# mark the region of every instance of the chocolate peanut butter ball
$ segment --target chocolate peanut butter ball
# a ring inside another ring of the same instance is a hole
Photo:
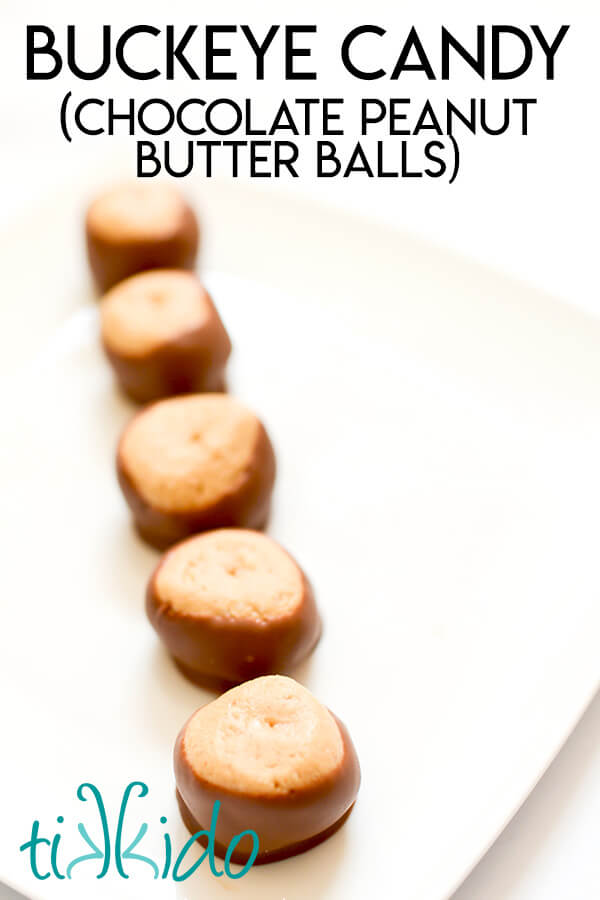
[[[230,340],[210,296],[193,273],[172,269],[158,269],[134,275],[117,284],[102,298],[100,309],[103,346],[124,392],[136,402],[145,403],[177,394],[224,390],[224,369],[231,350]]]
[[[199,238],[198,224],[193,211],[178,190],[168,182],[136,181],[116,186],[99,195],[89,206],[86,218],[86,237],[89,263],[99,290],[104,293],[118,282],[140,271],[157,268],[193,269],[197,253]]]
[[[320,622],[311,587],[302,570],[287,552],[271,539],[259,532],[243,529],[222,529],[189,538],[166,553],[151,578],[147,590],[146,608],[151,623],[184,674],[197,683],[222,690],[240,682],[262,675],[287,671],[311,653],[320,635]]]
[[[175,743],[174,764],[178,799],[183,821],[192,834],[210,827],[214,801],[221,802],[214,836],[216,853],[222,858],[235,835],[252,828],[259,837],[259,849],[255,863],[267,863],[302,852],[330,836],[344,821],[353,806],[360,784],[360,768],[352,742],[344,725],[303,687],[291,678],[280,676],[265,676],[239,685],[197,711],[184,726]],[[245,863],[253,851],[252,835],[244,835],[235,846],[230,856],[234,862]],[[206,845],[207,837],[198,839]]]
[[[263,425],[253,413],[227,394],[194,394],[160,401],[145,408],[136,415],[123,432],[117,451],[117,472],[120,485],[133,514],[139,533],[151,545],[163,549],[193,534],[222,527],[262,528],[267,521],[275,475],[275,458],[271,442]]]

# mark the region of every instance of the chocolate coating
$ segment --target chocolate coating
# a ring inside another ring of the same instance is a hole
[[[322,831],[310,837],[271,851],[260,852],[252,865],[262,865],[283,860],[307,851],[328,839],[343,825],[352,811],[354,804],[352,804],[340,818]],[[196,820],[177,789],[176,790],[176,798],[182,820],[189,832],[193,835],[205,830],[205,826],[203,826]],[[234,864],[244,865],[247,861],[252,848],[239,849],[239,844],[229,857]],[[215,840],[215,855],[224,859],[228,850],[228,844]],[[206,847],[209,839],[203,835],[196,839],[201,846]],[[232,836],[245,829],[240,827],[239,831],[232,830]],[[250,839],[245,839],[246,844],[250,843]],[[262,814],[259,820],[263,820]]]
[[[231,342],[210,296],[198,282],[197,288],[204,315],[202,323],[198,325],[192,322],[190,328],[175,335],[167,335],[143,353],[125,352],[111,344],[110,336],[103,322],[102,342],[104,351],[114,370],[123,392],[137,403],[149,403],[165,397],[194,392],[219,392],[225,389],[224,369],[231,350]],[[151,292],[154,272],[150,272],[127,279],[114,290],[126,292],[138,278],[148,283],[147,290]],[[175,291],[179,290],[177,275],[184,274],[156,269],[156,275],[163,275],[170,278],[172,283],[166,290]],[[111,301],[114,291],[110,291],[101,302],[101,312]],[[194,276],[186,273],[185,277],[191,280]],[[135,289],[146,289],[138,284]]]
[[[276,469],[275,456],[271,442],[263,425],[259,423],[257,437],[251,452],[251,456],[243,474],[231,488],[212,503],[202,506],[190,506],[184,510],[173,511],[161,508],[147,500],[142,490],[136,486],[123,458],[122,446],[127,428],[123,433],[117,450],[116,465],[118,481],[124,496],[132,512],[136,527],[141,537],[152,546],[161,550],[197,533],[224,527],[264,528],[268,520]],[[132,426],[138,416],[144,416],[156,403],[139,411],[128,427]],[[169,401],[158,402],[175,402],[179,397]]]
[[[258,793],[251,794],[225,789],[210,782],[195,771],[186,755],[183,743],[187,723],[178,736],[174,752],[174,765],[178,802],[183,821],[191,834],[195,834],[209,827],[215,801],[219,801],[220,806],[215,835],[215,853],[223,859],[233,837],[248,829],[255,830],[259,839],[259,852],[254,864],[263,864],[280,860],[307,850],[331,836],[345,821],[353,807],[360,784],[360,768],[357,755],[347,730],[340,720],[333,716],[340,732],[343,744],[343,756],[341,764],[327,777],[308,787],[299,787],[276,796]],[[253,848],[251,836],[243,836],[230,857],[235,863],[246,864]],[[207,846],[207,837],[201,836],[197,839],[202,846]]]
[[[114,370],[121,388],[130,399],[137,403],[146,404],[168,396],[198,392],[221,392],[226,390],[224,372],[225,362],[229,354],[226,348],[231,346],[229,340],[225,341],[219,328],[213,326],[213,334],[207,335],[207,329],[195,329],[166,344],[143,358],[127,357],[114,353],[104,345],[105,352]]]
[[[94,203],[89,207],[86,219],[86,241],[89,264],[96,284],[102,294],[118,282],[138,272],[156,268],[172,268],[191,269],[195,266],[200,234],[197,219],[191,207],[181,198],[179,213],[167,228],[157,231],[156,235],[146,234],[135,235],[134,231],[124,232],[118,229],[100,228],[92,215]],[[144,189],[152,191],[152,185],[144,185]]]
[[[149,581],[146,594],[146,611],[152,625],[181,670],[189,679],[203,686],[220,691],[226,690],[233,685],[262,675],[286,672],[303,660],[314,648],[320,636],[321,624],[311,585],[300,567],[286,554],[287,559],[296,569],[300,586],[297,602],[291,610],[269,616],[234,615],[225,598],[221,608],[211,613],[204,611],[191,613],[177,609],[161,594],[158,582],[160,573],[168,559],[187,543],[203,542],[203,537],[225,539],[229,536],[243,536],[248,533],[241,530],[222,530],[193,538],[172,548],[159,563]],[[274,545],[280,553],[286,553],[267,537],[260,535],[261,542]]]

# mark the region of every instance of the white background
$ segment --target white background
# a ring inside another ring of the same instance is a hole
[[[88,138],[68,147],[58,133],[57,104],[69,86],[89,95],[161,95],[162,85],[138,86],[121,76],[109,76],[99,85],[83,89],[66,75],[50,82],[26,83],[24,23],[48,23],[60,33],[61,22],[81,23],[81,36],[93,49],[99,23],[120,24],[182,22],[319,24],[315,57],[321,77],[317,83],[301,83],[297,95],[358,97],[367,90],[342,74],[334,49],[344,31],[361,22],[379,23],[389,30],[377,53],[377,64],[392,66],[407,26],[414,23],[433,48],[442,23],[467,41],[476,24],[540,24],[551,34],[563,21],[572,27],[557,57],[556,81],[546,83],[540,66],[514,84],[491,85],[466,72],[444,85],[428,83],[416,75],[394,85],[385,79],[367,88],[378,96],[445,97],[459,100],[472,96],[533,96],[539,101],[531,116],[531,135],[472,138],[464,142],[462,170],[454,186],[427,179],[378,183],[361,178],[264,185],[266,189],[305,190],[332,204],[381,219],[511,273],[564,299],[600,314],[597,268],[598,132],[596,105],[598,8],[593,2],[461,2],[382,3],[370,2],[322,3],[219,3],[213,12],[196,4],[104,3],[99,13],[78,3],[28,3],[2,10],[0,187],[0,225],[28,215],[44,196],[76,172],[82,172],[114,150],[117,143]],[[597,699],[569,743],[511,825],[457,895],[460,900],[598,898],[600,894],[599,832],[600,818],[600,703]],[[172,85],[172,96],[196,93],[206,97],[253,95],[253,85],[223,82],[203,87],[203,83]],[[291,93],[274,68],[259,92],[265,106]],[[6,327],[11,314],[5,297],[1,323]],[[133,168],[132,147],[126,147],[123,159]]]

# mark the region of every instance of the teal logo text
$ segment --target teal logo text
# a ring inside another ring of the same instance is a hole
[[[248,829],[233,837],[229,845],[221,869],[215,858],[215,833],[220,807],[218,800],[214,803],[210,827],[190,836],[178,853],[174,852],[171,835],[163,828],[161,859],[155,859],[141,852],[141,844],[148,830],[148,823],[139,824],[135,837],[128,844],[123,837],[126,814],[135,800],[147,796],[150,790],[143,781],[133,781],[124,789],[114,831],[110,828],[105,806],[100,790],[94,784],[87,782],[80,784],[77,790],[78,799],[84,802],[91,800],[95,805],[99,820],[98,840],[93,840],[83,823],[78,823],[77,829],[85,845],[85,851],[69,860],[62,859],[60,849],[61,833],[56,833],[51,837],[41,836],[39,819],[33,822],[29,839],[19,847],[20,852],[27,853],[32,875],[41,881],[53,877],[60,880],[69,879],[83,866],[96,866],[98,880],[104,877],[112,870],[125,880],[140,869],[132,867],[132,863],[142,864],[147,870],[151,870],[154,879],[171,879],[177,882],[185,880],[192,876],[207,858],[212,876],[239,879],[250,870],[258,854],[259,840],[255,831]],[[246,834],[252,838],[253,849],[245,865],[238,871],[231,871],[231,857],[238,843]],[[186,858],[200,836],[207,840],[207,845],[200,857],[191,863]],[[164,826],[168,820],[162,815],[159,822]],[[57,822],[62,825],[65,817],[57,816]]]

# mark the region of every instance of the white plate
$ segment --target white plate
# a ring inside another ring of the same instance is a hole
[[[3,731],[0,877],[34,898],[109,896],[263,900],[402,896],[406,900],[438,900],[449,895],[525,797],[579,717],[598,683],[600,486],[600,329],[597,323],[475,266],[365,222],[242,188],[210,184],[202,191],[213,241],[206,256],[216,270],[206,278],[233,338],[230,388],[264,417],[277,446],[279,473],[270,531],[299,558],[314,582],[325,622],[324,639],[297,676],[347,723],[360,756],[364,783],[348,824],[325,844],[295,859],[253,870],[239,882],[213,878],[205,864],[189,881],[154,880],[147,864],[130,862],[128,882],[114,873],[97,882],[98,863],[83,863],[70,882],[34,880],[19,847],[38,818],[44,833],[61,830],[60,864],[86,850],[75,826],[82,821],[96,841],[100,832],[92,804],[75,800],[78,783],[91,780],[102,790],[113,829],[121,791],[134,778],[148,783],[150,795],[135,802],[125,830],[130,841],[143,821],[150,827],[138,851],[161,860],[163,814],[177,849],[187,838],[174,804],[170,757],[174,738],[185,717],[212,696],[184,681],[159,646],[143,614],[144,584],[158,556],[134,535],[114,477],[114,442],[133,409],[118,396],[97,342],[97,311],[89,304],[61,328],[26,377],[12,381],[13,402],[5,401],[1,475],[4,560],[2,574],[3,627],[0,636]],[[66,230],[43,217],[27,232],[44,254],[44,302],[52,304],[81,284],[81,270],[56,249]],[[24,297],[40,274],[9,265],[3,292]],[[35,306],[15,313],[14,343],[20,343]]]

